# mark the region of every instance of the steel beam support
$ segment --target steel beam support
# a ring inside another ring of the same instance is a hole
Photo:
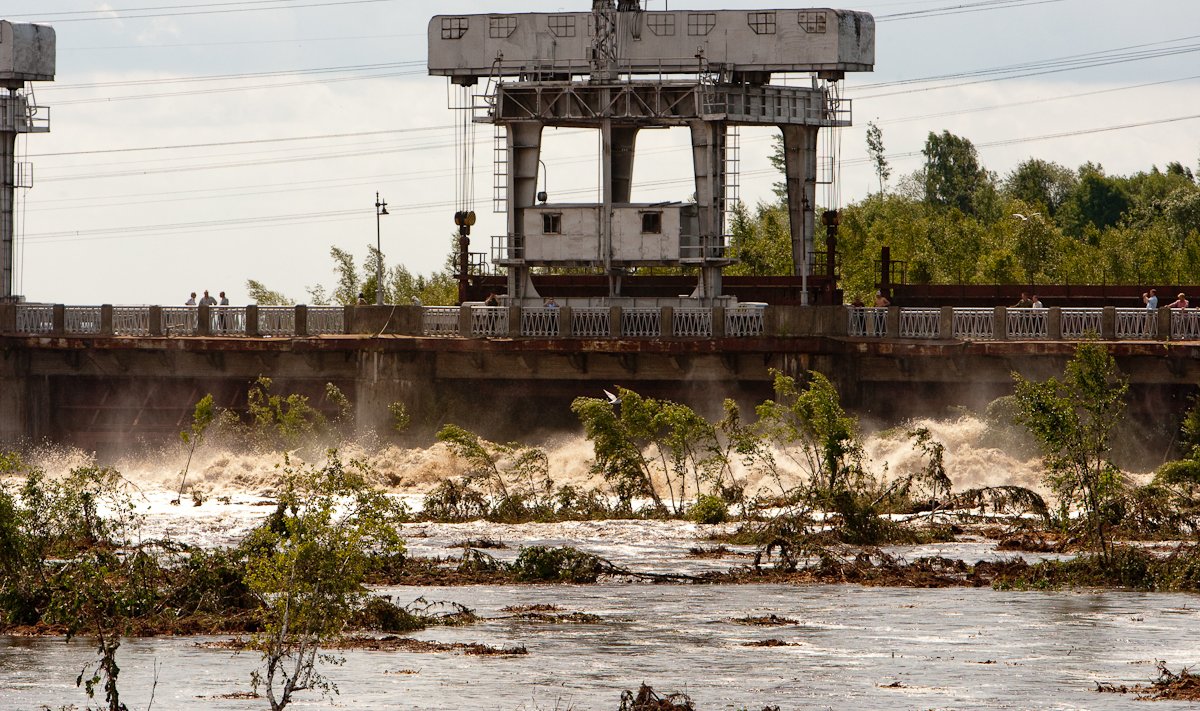
[[[802,304],[808,305],[807,277],[812,273],[812,258],[814,247],[817,165],[818,127],[785,125],[780,127],[783,135],[785,172],[794,274],[801,277],[803,283]]]
[[[526,121],[506,124],[507,144],[509,161],[508,218],[508,233],[510,240],[523,237],[523,219],[525,210],[534,206],[536,201],[541,144],[544,124],[540,122]],[[528,266],[509,266],[508,273],[508,295],[514,299],[534,298],[538,296],[530,278]]]

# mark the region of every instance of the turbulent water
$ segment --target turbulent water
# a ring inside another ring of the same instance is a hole
[[[700,709],[757,709],[776,704],[785,709],[1110,709],[1129,708],[1131,697],[1094,692],[1095,682],[1146,683],[1156,677],[1156,660],[1167,660],[1172,669],[1196,663],[1200,654],[1200,597],[1122,593],[1016,593],[977,589],[919,590],[840,586],[718,585],[657,585],[622,581],[586,586],[405,587],[381,590],[401,603],[421,597],[465,604],[486,620],[464,628],[434,628],[414,634],[419,639],[526,647],[528,655],[481,657],[452,653],[346,651],[346,665],[326,669],[340,690],[332,706],[368,709],[617,709],[621,692],[647,682],[661,692],[687,692]],[[207,546],[232,545],[263,517],[282,456],[234,455],[211,443],[197,453],[188,476],[205,497],[201,506],[171,506],[186,455],[176,450],[129,456],[112,464],[139,486],[149,534]],[[547,524],[406,524],[403,535],[415,555],[455,555],[454,544],[488,537],[509,547],[488,552],[503,560],[513,558],[523,544],[574,545],[636,571],[693,573],[744,564],[749,550],[733,547],[724,559],[693,558],[687,554],[711,528],[680,521],[608,521]],[[266,699],[223,698],[247,691],[257,657],[216,649],[190,637],[127,640],[120,650],[122,697],[134,708],[172,709],[263,709]],[[86,701],[73,681],[93,653],[87,642],[0,637],[0,709],[57,708]],[[946,446],[945,465],[957,488],[1001,484],[1038,485],[1038,462],[983,445],[988,433],[979,419],[918,422]],[[463,469],[443,446],[412,449],[361,444],[344,448],[342,457],[369,460],[382,485],[416,509],[424,492]],[[902,428],[869,437],[865,453],[871,470],[895,477],[924,464]],[[555,481],[588,487],[600,484],[589,471],[590,444],[579,437],[545,443]],[[938,555],[970,561],[1002,558],[987,541],[966,541],[890,550],[901,556]],[[502,607],[545,603],[598,616],[598,623],[548,624],[515,619]],[[35,463],[53,474],[91,462],[83,452],[46,451],[34,454]],[[778,627],[745,626],[736,619],[773,615],[781,619]],[[748,490],[785,485],[741,471]],[[294,708],[330,708],[315,695],[301,695]],[[763,640],[781,640],[783,647],[745,646]]]

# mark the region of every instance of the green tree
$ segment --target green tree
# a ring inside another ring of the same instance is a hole
[[[1082,236],[1088,226],[1101,230],[1115,226],[1130,206],[1130,197],[1121,182],[1105,175],[1102,166],[1089,163],[1079,169],[1079,182],[1064,202],[1061,213],[1064,227],[1069,233],[1076,237]]]
[[[587,438],[593,442],[595,458],[593,469],[602,474],[614,489],[622,508],[629,510],[635,497],[650,497],[656,511],[678,516],[684,513],[689,487],[697,494],[704,493],[705,485],[718,480],[723,467],[718,453],[721,449],[714,426],[687,406],[675,402],[645,398],[630,390],[618,387],[619,404],[615,406],[607,400],[592,398],[575,398],[571,408],[583,424]],[[658,480],[665,489],[666,498],[659,490]]]
[[[854,477],[861,473],[862,448],[857,435],[857,421],[841,407],[837,390],[825,376],[815,371],[809,371],[807,385],[801,389],[794,378],[774,371],[775,399],[766,401],[757,407],[760,429],[768,440],[806,472],[815,488],[827,496],[847,488]]]
[[[1010,198],[1032,207],[1031,211],[1039,211],[1052,218],[1056,214],[1078,183],[1078,175],[1070,169],[1053,162],[1032,158],[1020,163],[1003,181],[1003,192]]]
[[[1093,341],[1081,343],[1067,365],[1064,380],[1051,378],[1044,382],[1033,382],[1013,373],[1018,419],[1041,445],[1046,469],[1045,480],[1058,499],[1063,523],[1067,526],[1070,507],[1077,507],[1083,514],[1089,537],[1104,559],[1108,559],[1111,549],[1106,530],[1109,507],[1122,491],[1121,471],[1111,462],[1112,435],[1120,424],[1129,383],[1119,372],[1115,362],[1104,345]]]
[[[988,197],[986,193],[995,191],[990,176],[980,165],[976,150],[970,140],[943,131],[941,135],[930,132],[922,152],[926,159],[925,170],[925,199],[931,205],[956,208],[965,214],[974,215],[979,212],[982,204]]]
[[[252,303],[262,306],[274,305],[285,306],[289,306],[294,305],[294,301],[290,299],[280,292],[269,289],[265,285],[258,281],[253,279],[248,279],[246,283],[246,287],[249,298]]]
[[[786,207],[778,204],[759,203],[752,215],[743,203],[737,203],[732,213],[731,256],[739,261],[727,269],[726,274],[762,276],[790,274],[792,261],[790,223]]]
[[[264,666],[251,676],[256,689],[263,688],[273,711],[284,709],[298,692],[309,690],[336,693],[336,688],[319,672],[318,663],[332,660],[320,650],[343,633],[365,596],[364,582],[371,556],[399,556],[405,551],[398,529],[404,514],[398,504],[369,485],[372,474],[366,464],[354,460],[346,467],[332,450],[324,467],[293,467],[286,459],[277,495],[278,508],[266,523],[253,531],[241,548],[247,553],[247,584],[259,603],[264,619],[263,630],[252,638],[252,647],[261,653]]]
[[[200,446],[207,431],[216,418],[217,414],[212,395],[207,393],[194,407],[192,423],[188,429],[180,432],[181,439],[188,448],[188,454],[184,469],[182,473],[180,487],[176,498],[172,503],[178,504],[181,500],[190,464],[196,449]]]
[[[891,170],[887,160],[882,138],[882,132],[874,122],[868,122],[867,127],[866,138],[868,154],[879,181],[880,193],[884,192],[886,181],[890,178]]]
[[[549,475],[549,460],[544,450],[516,443],[499,444],[487,441],[472,432],[452,424],[443,427],[437,434],[438,440],[448,445],[455,455],[465,460],[469,467],[466,477],[469,484],[474,480],[483,481],[499,501],[493,515],[500,520],[511,521],[553,514],[553,482]]]

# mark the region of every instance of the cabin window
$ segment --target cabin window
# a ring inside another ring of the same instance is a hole
[[[716,22],[716,17],[715,13],[690,13],[688,16],[688,36],[707,36],[715,26]]]
[[[645,212],[641,213],[642,223],[641,233],[645,234],[662,234],[662,212]]]
[[[505,39],[511,36],[517,27],[517,18],[514,16],[503,16],[499,17],[489,17],[489,37],[493,39]]]
[[[751,12],[747,14],[747,21],[752,30],[757,34],[761,35],[768,34],[776,34],[776,12]]]
[[[654,35],[659,36],[675,36],[675,15],[671,14],[650,14],[647,18],[647,26]]]
[[[800,11],[798,14],[798,22],[802,30],[807,33],[814,34],[823,34],[827,32],[827,22],[826,13],[822,11]]]
[[[543,234],[562,234],[562,217],[561,213],[542,213],[543,223]]]
[[[456,40],[462,38],[466,33],[469,27],[469,19],[466,17],[459,16],[455,17],[442,17],[441,37],[445,40]]]
[[[576,17],[572,15],[550,15],[547,21],[550,32],[557,37],[576,37]]]

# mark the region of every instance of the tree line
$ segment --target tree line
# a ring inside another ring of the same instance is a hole
[[[1200,187],[1191,168],[1177,161],[1129,175],[1109,175],[1101,164],[1090,162],[1074,168],[1031,156],[1003,177],[985,167],[970,139],[947,132],[929,133],[923,150],[924,166],[889,185],[891,173],[878,127],[868,126],[868,149],[881,190],[841,209],[837,248],[841,261],[840,285],[848,298],[871,295],[879,278],[876,263],[882,247],[890,247],[892,258],[906,263],[906,281],[915,284],[1179,284],[1200,282]],[[792,273],[785,194],[777,184],[775,199],[733,211],[731,253],[741,261],[727,270],[730,275],[775,275]],[[774,163],[780,164],[782,150],[777,140]]]

